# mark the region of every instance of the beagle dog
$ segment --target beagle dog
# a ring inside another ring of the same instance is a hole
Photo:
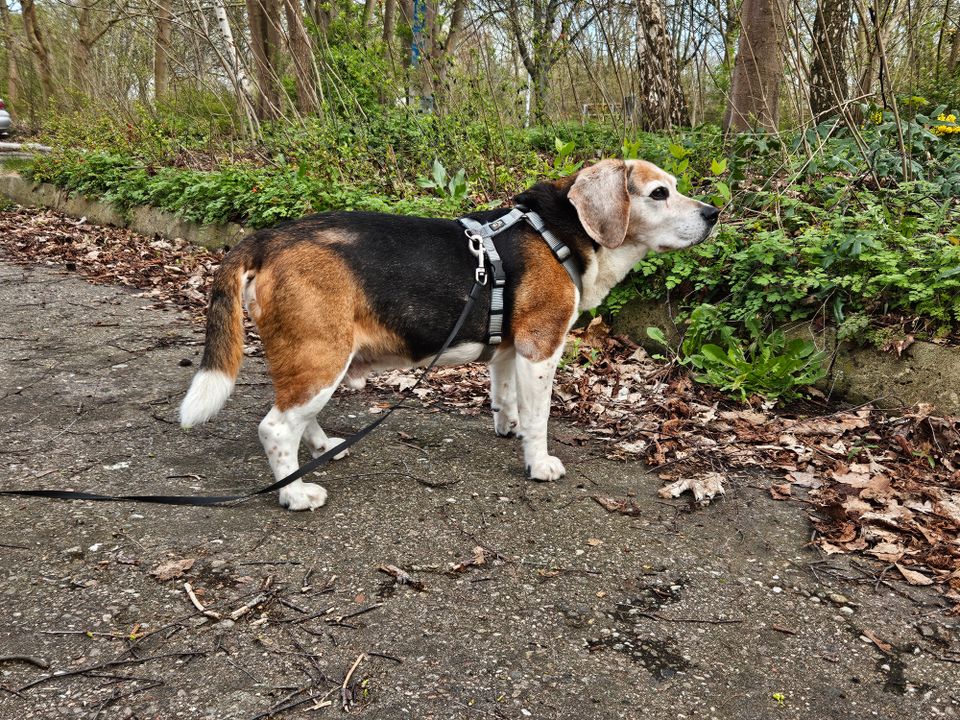
[[[244,342],[242,306],[246,308],[261,337],[275,392],[275,403],[259,425],[259,436],[276,480],[296,471],[301,439],[315,456],[341,442],[323,432],[316,418],[341,383],[362,387],[366,373],[390,368],[424,366],[435,357],[464,306],[478,264],[458,221],[355,212],[335,212],[315,215],[256,233],[240,242],[224,258],[214,278],[206,322],[206,342],[201,364],[179,410],[184,429],[211,419],[228,401],[240,368]],[[705,240],[718,220],[718,209],[678,193],[675,178],[646,161],[602,160],[566,178],[538,183],[514,200],[540,215],[549,230],[568,246],[581,275],[582,294],[541,236],[525,223],[518,223],[494,239],[506,273],[502,342],[494,347],[486,344],[490,291],[480,297],[454,343],[438,362],[449,365],[481,360],[489,362],[491,403],[496,434],[521,437],[527,476],[547,482],[565,475],[563,463],[548,452],[547,428],[553,379],[567,332],[581,313],[596,306],[647,252],[686,248]],[[279,503],[292,510],[312,510],[325,504],[327,493],[322,486],[297,480],[279,490]],[[508,210],[500,209],[470,215],[483,224],[503,216]]]

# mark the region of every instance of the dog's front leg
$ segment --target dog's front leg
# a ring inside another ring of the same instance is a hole
[[[565,474],[565,468],[559,459],[548,454],[547,443],[547,430],[553,382],[556,369],[562,350],[562,346],[550,357],[544,360],[532,361],[517,353],[515,362],[516,372],[518,409],[527,476],[531,479],[541,481],[557,480]]]
[[[517,384],[515,363],[516,353],[512,346],[498,348],[488,366],[490,377],[490,398],[496,434],[502,437],[512,437],[516,435],[519,424],[519,419],[517,403]]]

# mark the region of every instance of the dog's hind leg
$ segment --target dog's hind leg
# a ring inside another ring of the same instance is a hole
[[[333,384],[319,391],[305,403],[282,410],[276,404],[259,424],[259,436],[276,480],[280,480],[293,472],[299,467],[298,454],[300,442],[311,423],[316,426],[316,430],[326,438],[325,444],[340,440],[327,438],[317,423],[316,417],[333,395],[342,377],[342,372]],[[312,510],[325,504],[327,495],[326,489],[316,483],[306,483],[299,479],[279,490],[279,503],[290,510]]]
[[[490,398],[496,434],[502,437],[512,437],[516,435],[519,423],[517,401],[516,352],[513,346],[498,348],[488,365],[490,378]]]
[[[312,418],[308,422],[303,435],[303,440],[311,452],[313,457],[317,457],[339,444],[344,439],[337,437],[328,437],[320,426],[317,418]],[[345,450],[332,458],[338,460],[342,459],[349,454],[349,450]]]

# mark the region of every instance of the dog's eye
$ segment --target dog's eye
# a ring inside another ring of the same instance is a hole
[[[663,186],[659,186],[652,191],[650,195],[651,198],[657,200],[665,200],[669,197],[669,192],[667,188]]]

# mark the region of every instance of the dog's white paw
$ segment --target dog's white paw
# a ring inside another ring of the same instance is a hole
[[[517,435],[519,423],[518,417],[514,414],[512,417],[505,412],[494,412],[494,424],[496,434],[501,437],[513,437]]]
[[[323,447],[311,451],[312,455],[314,458],[318,457],[327,451],[334,448],[342,442],[344,438],[328,437]],[[340,460],[349,455],[349,449],[346,449],[332,458],[335,460]]]
[[[532,480],[537,481],[551,481],[559,479],[565,475],[565,469],[563,463],[556,457],[547,455],[542,458],[531,463],[527,467],[527,477]]]
[[[714,472],[709,472],[700,477],[695,477],[681,479],[659,489],[658,494],[664,498],[674,498],[689,490],[693,493],[696,502],[702,505],[707,505],[714,496],[726,494],[722,483],[726,480],[724,475]]]
[[[312,510],[321,507],[325,504],[327,497],[327,491],[320,485],[313,483],[304,483],[299,480],[279,490],[279,501],[281,506],[293,511]]]

